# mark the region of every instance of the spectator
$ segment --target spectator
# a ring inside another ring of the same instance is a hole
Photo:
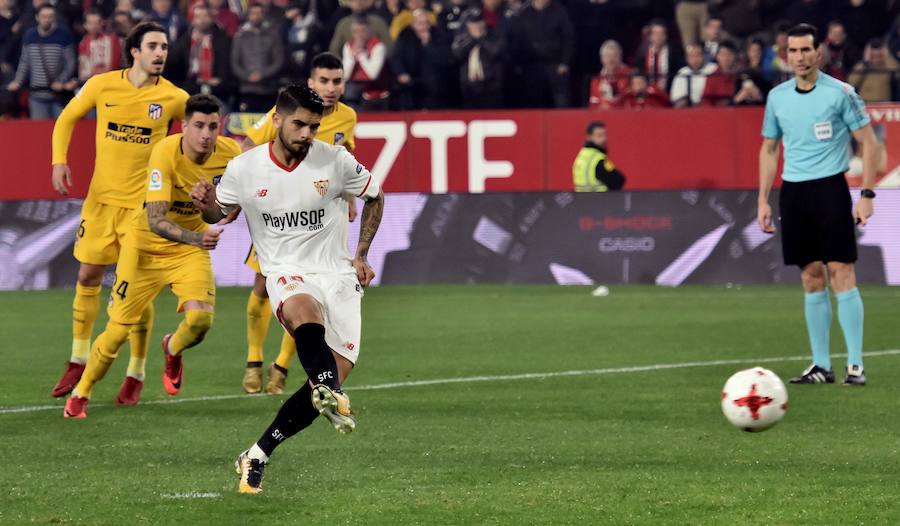
[[[324,51],[326,43],[323,25],[316,18],[315,14],[311,12],[309,0],[295,0],[286,11],[288,22],[286,40],[287,44],[286,48],[287,54],[285,76],[292,81],[309,78],[311,61],[317,55]]]
[[[760,76],[771,88],[773,80],[777,77],[773,62],[774,54],[771,48],[767,48],[763,40],[757,37],[750,38],[746,44],[745,53],[746,65],[748,70],[752,70],[754,74]]]
[[[669,101],[665,91],[661,90],[658,86],[649,83],[647,76],[643,73],[639,72],[631,75],[629,88],[623,95],[621,99],[621,107],[632,109],[661,108],[669,106]]]
[[[898,63],[890,54],[882,39],[874,38],[868,43],[864,51],[863,60],[856,65],[849,76],[848,83],[854,86],[865,102],[879,102],[897,100],[898,94]]]
[[[577,155],[572,167],[574,188],[576,192],[602,192],[620,190],[624,187],[625,179],[624,175],[616,169],[607,154],[607,135],[604,123],[597,121],[589,123],[586,130],[587,136],[584,146]]]
[[[186,20],[174,4],[172,0],[151,0],[151,11],[149,15],[149,19],[159,22],[165,28],[167,32],[169,43],[174,42],[186,31],[187,27]]]
[[[708,21],[709,14],[708,9],[707,0],[676,0],[675,16],[682,42],[685,46],[700,42],[701,36],[701,28],[705,28]],[[718,24],[721,25],[721,19]]]
[[[349,0],[350,14],[340,19],[335,28],[329,47],[329,51],[337,56],[341,56],[345,45],[352,37],[352,24],[355,18],[361,16],[365,19],[368,27],[372,34],[386,47],[387,53],[391,51],[393,41],[386,23],[379,15],[375,14],[373,8],[374,0]]]
[[[665,20],[655,19],[648,25],[646,41],[640,48],[636,56],[636,69],[643,72],[650,83],[664,93],[667,92],[671,79],[680,67],[682,61],[678,49],[674,46],[669,45]]]
[[[440,34],[440,38],[447,42],[452,42],[455,36],[462,30],[463,26],[462,16],[467,11],[469,0],[449,0],[448,6],[437,14],[437,27]]]
[[[231,69],[231,41],[225,32],[216,25],[210,8],[205,4],[194,4],[191,19],[191,29],[187,31],[175,42],[170,51],[166,70],[171,73],[171,79],[191,94],[201,93],[214,95],[228,106],[234,90]]]
[[[706,62],[703,48],[698,44],[693,44],[686,47],[687,65],[681,68],[673,79],[670,91],[670,99],[674,108],[681,108],[700,105],[704,91],[707,77],[715,72],[717,68],[716,64]]]
[[[617,106],[622,95],[629,87],[632,69],[623,63],[621,46],[614,40],[608,40],[601,45],[600,50],[601,69],[597,76],[591,81],[589,99],[589,108],[597,110],[603,110],[612,108]]]
[[[735,94],[732,99],[732,104],[737,105],[761,105],[765,104],[766,97],[770,88],[769,84],[753,70],[748,69],[741,72],[737,75],[733,90]]]
[[[704,52],[705,62],[710,63],[714,63],[716,54],[721,41],[725,40],[722,28],[722,20],[717,17],[712,17],[707,20],[703,27],[702,34],[702,43]],[[688,45],[693,42],[685,43]]]
[[[395,89],[392,94],[392,104],[398,110],[424,109],[435,109],[444,106],[442,70],[449,62],[449,50],[436,39],[437,29],[431,26],[429,13],[422,9],[414,11],[409,27],[403,30],[395,44],[390,62],[392,73],[395,77]]]
[[[392,18],[390,25],[389,34],[392,41],[396,41],[399,37],[400,33],[409,26],[412,20],[412,15],[414,11],[427,9],[425,0],[404,0],[405,4],[405,9]],[[433,27],[437,22],[437,17],[433,12],[427,11],[429,22]]]
[[[91,9],[86,12],[83,25],[85,33],[79,45],[78,56],[78,82],[83,85],[91,76],[120,68],[122,55],[121,45],[116,35],[104,31],[104,21],[99,10]]]
[[[711,106],[726,106],[732,104],[732,99],[735,93],[735,83],[737,79],[737,49],[733,41],[723,41],[720,46],[716,58],[716,69],[707,77],[700,105]]]
[[[717,17],[721,19],[723,29],[732,37],[743,39],[762,30],[761,3],[767,0],[711,0],[712,5]]]
[[[793,75],[792,69],[787,59],[787,34],[791,26],[786,22],[781,22],[776,25],[775,42],[771,48],[772,60],[772,68],[774,76],[773,80],[773,84],[778,84],[792,77]]]
[[[121,45],[127,36],[135,25],[136,23],[130,12],[121,10],[116,10],[113,15],[112,21],[113,31],[118,38]]]
[[[345,96],[346,102],[356,109],[371,111],[383,111],[387,109],[389,101],[390,76],[387,65],[387,46],[372,32],[368,17],[362,15],[353,17],[351,28],[351,39],[343,45],[342,56],[346,81]]]
[[[843,23],[837,20],[829,22],[827,34],[822,51],[823,53],[827,54],[827,58],[826,62],[828,66],[826,73],[842,81],[846,81],[847,75],[859,59],[857,48],[852,42],[848,40]]]
[[[838,0],[834,11],[836,19],[842,21],[846,30],[847,37],[858,49],[870,42],[872,38],[883,36],[888,29],[890,21],[886,18],[882,2],[867,0]],[[848,71],[853,65],[847,65]]]
[[[248,8],[246,22],[237,33],[232,43],[231,56],[231,68],[239,82],[239,110],[246,112],[265,112],[271,105],[277,93],[278,87],[278,76],[284,63],[284,51],[281,33],[275,31],[265,19],[265,14],[262,5],[254,4]]]
[[[279,34],[283,34],[284,27],[287,21],[284,10],[280,6],[286,3],[280,0],[277,6],[272,0],[250,0],[261,7],[263,12],[263,20],[268,23],[268,27]]]
[[[616,30],[616,9],[615,2],[588,0],[568,0],[565,4],[568,8],[569,17],[574,27],[574,53],[570,76],[577,91],[577,97],[573,102],[573,106],[588,106],[589,102],[591,81],[600,73],[601,63],[598,59],[598,51],[604,43],[612,38]]]
[[[452,51],[460,66],[460,79],[463,107],[469,109],[494,109],[503,107],[505,45],[499,32],[489,27],[483,16],[483,11],[477,8],[472,8],[463,15],[463,26],[453,42]]]
[[[522,70],[521,87],[525,107],[568,107],[570,103],[569,71],[574,51],[573,27],[565,8],[552,0],[530,0],[511,21],[509,36],[510,51],[514,62]]]
[[[36,14],[37,25],[24,34],[21,55],[14,80],[6,87],[9,91],[16,92],[27,82],[29,93],[29,114],[32,119],[55,119],[61,111],[68,93],[78,85],[75,79],[76,61],[74,40],[69,31],[56,23],[56,10],[48,4],[39,8]]]
[[[488,28],[499,36],[504,36],[507,26],[507,19],[505,16],[505,8],[503,0],[482,0],[482,16]]]
[[[212,16],[215,22],[225,33],[230,39],[234,37],[240,26],[240,18],[235,11],[233,11],[225,0],[208,0],[208,5]]]
[[[11,79],[14,74],[19,54],[19,47],[21,35],[22,24],[15,0],[0,0],[0,84],[4,85]]]

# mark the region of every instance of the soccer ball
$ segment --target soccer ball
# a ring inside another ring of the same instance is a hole
[[[772,427],[783,418],[787,408],[788,395],[784,383],[774,372],[761,367],[756,367],[737,372],[728,379],[721,394],[721,408],[727,420],[736,427],[748,432],[757,432],[766,430]]]

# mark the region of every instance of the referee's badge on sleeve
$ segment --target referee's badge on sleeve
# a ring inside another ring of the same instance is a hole
[[[831,141],[833,137],[833,131],[832,124],[830,121],[828,122],[815,123],[814,126],[815,135],[817,140],[823,142]]]

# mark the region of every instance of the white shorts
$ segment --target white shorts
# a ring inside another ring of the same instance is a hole
[[[283,304],[290,297],[302,294],[308,294],[317,300],[324,308],[326,342],[331,349],[355,364],[359,355],[361,332],[361,300],[363,296],[363,289],[354,274],[303,274],[299,273],[292,275],[273,274],[266,277],[266,287],[274,313],[281,324],[290,332],[281,313]]]

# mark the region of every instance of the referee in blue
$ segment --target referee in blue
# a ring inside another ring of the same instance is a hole
[[[828,349],[832,309],[827,287],[828,282],[836,295],[838,318],[845,340],[848,356],[844,385],[865,386],[862,352],[864,308],[856,283],[854,266],[857,256],[855,224],[865,225],[873,212],[874,186],[878,155],[878,145],[862,100],[851,86],[818,70],[819,44],[815,27],[802,23],[788,32],[788,58],[794,77],[771,90],[768,96],[762,132],[763,140],[759,156],[760,185],[758,207],[758,223],[764,232],[775,233],[775,228],[769,198],[777,168],[779,143],[784,142],[784,166],[779,201],[780,226],[785,264],[800,266],[805,298],[805,315],[813,362],[801,375],[789,381],[796,384],[835,383]],[[861,196],[854,207],[844,174],[848,169],[851,135],[862,148],[864,169]]]

